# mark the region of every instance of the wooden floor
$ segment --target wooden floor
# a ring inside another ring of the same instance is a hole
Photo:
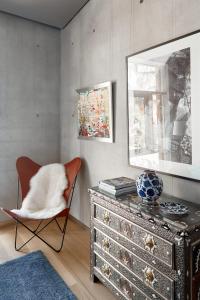
[[[0,263],[19,257],[36,250],[41,250],[45,255],[56,270],[78,298],[78,299],[89,300],[112,300],[117,299],[100,283],[94,283],[90,281],[89,274],[89,229],[82,226],[73,220],[69,220],[63,248],[59,254],[55,252],[48,247],[37,238],[34,238],[28,245],[23,248],[22,252],[15,251],[14,246],[14,239],[15,229],[14,224],[0,224]],[[44,232],[43,236],[47,235],[47,233],[51,233],[51,239],[48,240],[55,243],[59,235],[56,224],[52,224],[49,230]],[[19,239],[19,243],[25,241],[30,235],[25,228],[20,228]]]

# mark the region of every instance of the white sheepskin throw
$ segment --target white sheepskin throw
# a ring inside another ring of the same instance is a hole
[[[27,195],[24,199],[22,203],[22,207],[19,209],[13,209],[12,212],[22,217],[36,219],[43,219],[50,218],[54,216],[66,208],[66,202],[63,196],[63,191],[67,188],[68,182],[65,173],[65,169],[63,165],[59,164],[50,164],[40,168],[36,175],[31,178],[30,183],[30,189]]]

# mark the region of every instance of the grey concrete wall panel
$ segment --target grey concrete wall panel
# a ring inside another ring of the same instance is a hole
[[[26,155],[42,164],[59,161],[59,133],[60,129],[59,112],[60,65],[60,33],[58,30],[19,18],[0,13],[0,120],[0,206],[10,208],[14,208],[16,204],[17,178],[15,167],[16,158],[22,155]],[[4,217],[0,215],[0,221]]]
[[[126,87],[126,70],[125,57],[134,52],[168,40],[180,35],[200,28],[200,20],[199,16],[200,4],[198,0],[189,1],[185,0],[145,0],[141,5],[139,0],[91,0],[62,33],[61,42],[62,46],[61,63],[62,67],[61,84],[61,161],[78,154],[84,159],[84,163],[79,182],[79,191],[77,191],[77,201],[72,210],[72,214],[86,224],[89,224],[89,200],[87,191],[88,187],[96,185],[100,179],[125,175],[134,178],[142,171],[128,166],[127,135],[127,110]],[[109,144],[93,141],[77,140],[76,123],[77,113],[76,109],[77,101],[75,89],[109,80],[116,82],[114,94],[115,143]],[[188,181],[169,176],[163,174],[164,187],[165,191],[194,202],[199,202],[200,187],[198,183]]]

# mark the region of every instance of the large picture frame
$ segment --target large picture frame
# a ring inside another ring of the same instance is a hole
[[[112,143],[113,141],[113,110],[112,87],[112,82],[108,81],[96,85],[92,87],[88,87],[76,90],[79,95],[78,102],[78,138],[82,139],[93,140]]]
[[[128,149],[129,165],[144,169],[152,169],[159,172],[193,180],[200,181],[200,136],[199,132],[200,116],[200,30],[191,33],[133,54],[127,57],[127,87],[128,109]]]

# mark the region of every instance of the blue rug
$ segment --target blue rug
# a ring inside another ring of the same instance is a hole
[[[0,265],[0,299],[3,300],[77,300],[77,299],[48,261],[41,251],[36,251],[11,261],[5,263]]]

